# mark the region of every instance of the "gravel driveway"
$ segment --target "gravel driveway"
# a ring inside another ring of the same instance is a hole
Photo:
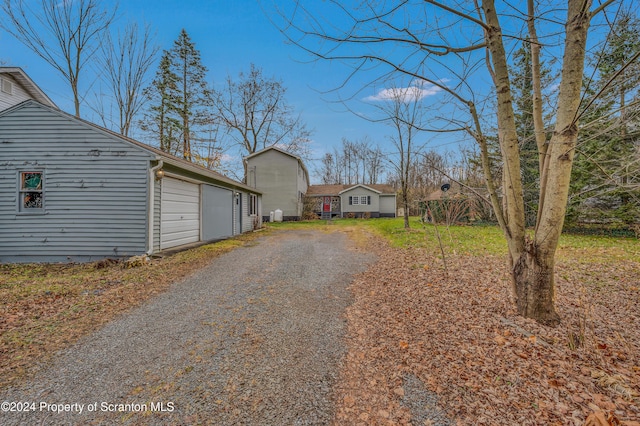
[[[176,284],[168,291],[111,323],[58,355],[50,365],[45,366],[28,382],[0,393],[0,401],[14,402],[11,407],[21,412],[0,412],[0,424],[151,424],[282,425],[329,424],[333,415],[332,391],[346,350],[342,339],[345,332],[344,310],[352,301],[347,287],[354,274],[363,270],[374,257],[353,249],[345,233],[298,230],[278,232],[220,257],[185,281]]]

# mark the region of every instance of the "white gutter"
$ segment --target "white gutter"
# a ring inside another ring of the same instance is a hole
[[[154,228],[154,217],[155,195],[155,172],[163,167],[163,160],[158,158],[158,163],[156,166],[149,169],[149,188],[150,192],[149,197],[148,220],[148,248],[147,255],[151,255],[153,252]]]

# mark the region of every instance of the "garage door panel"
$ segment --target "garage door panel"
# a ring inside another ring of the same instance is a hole
[[[180,206],[184,204],[188,205],[192,203],[195,198],[199,196],[199,194],[194,194],[190,193],[186,194],[182,193],[167,193],[164,195],[170,195],[171,199],[169,202],[172,205]]]
[[[203,188],[202,229],[203,240],[210,240],[232,236],[233,234],[233,206],[234,200],[233,191],[209,185],[204,185]]]
[[[166,222],[162,232],[165,234],[174,234],[180,232],[191,235],[199,235],[198,221],[176,221]]]
[[[169,236],[171,245],[164,247],[164,249],[175,247],[178,247],[182,245],[190,244],[194,242],[193,238],[194,237],[190,235],[186,235],[183,233],[179,233],[181,234],[169,235]]]
[[[199,219],[199,215],[195,213],[168,213],[162,217],[167,221],[173,222],[174,221],[180,222],[181,221],[185,222],[190,221],[196,221],[196,223]]]
[[[163,203],[167,215],[176,216],[183,216],[185,217],[190,216],[194,216],[199,217],[199,212],[195,210],[199,205],[193,205],[196,201],[195,199],[188,203],[186,202],[173,202]]]
[[[185,240],[191,240],[188,242],[193,242],[192,238],[199,236],[194,232],[184,232],[180,230],[173,230],[175,231],[170,231],[165,234],[167,236],[172,240],[170,241]]]
[[[161,249],[169,248],[200,241],[200,185],[172,178],[164,177],[162,185],[161,226]]]

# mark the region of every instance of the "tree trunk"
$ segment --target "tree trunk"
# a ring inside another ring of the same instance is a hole
[[[403,207],[404,213],[403,218],[404,216],[404,229],[408,229],[410,228],[409,217],[409,203],[405,200],[403,203]]]
[[[482,2],[487,24],[485,35],[492,62],[497,99],[499,140],[504,167],[503,174],[504,223],[500,222],[508,244],[515,297],[519,314],[547,325],[557,325],[561,320],[554,307],[554,258],[564,220],[572,165],[578,130],[577,119],[581,92],[587,32],[591,16],[589,12],[592,0],[568,0],[568,10],[561,82],[559,88],[555,131],[545,151],[544,162],[541,168],[539,213],[533,242],[526,239],[517,132],[514,119],[508,68],[501,29],[493,0],[486,0]],[[494,208],[499,208],[494,201]]]
[[[560,318],[555,309],[554,260],[554,254],[539,250],[532,242],[528,242],[527,247],[513,265],[511,271],[518,314],[526,318],[531,318],[547,326],[557,326],[560,322]]]
[[[401,200],[403,208],[404,229],[410,229],[409,216],[409,201],[408,186],[408,182],[405,177],[401,182]]]

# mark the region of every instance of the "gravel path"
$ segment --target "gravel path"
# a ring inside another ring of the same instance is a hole
[[[220,257],[185,281],[172,286],[170,290],[108,325],[57,356],[55,361],[44,367],[27,383],[0,393],[0,401],[16,402],[13,408],[22,408],[25,412],[0,412],[0,424],[136,424],[297,425],[329,423],[333,415],[332,387],[338,375],[345,350],[343,338],[345,331],[344,309],[353,301],[347,287],[354,274],[363,270],[374,257],[352,250],[345,234],[314,231],[282,231]]]

